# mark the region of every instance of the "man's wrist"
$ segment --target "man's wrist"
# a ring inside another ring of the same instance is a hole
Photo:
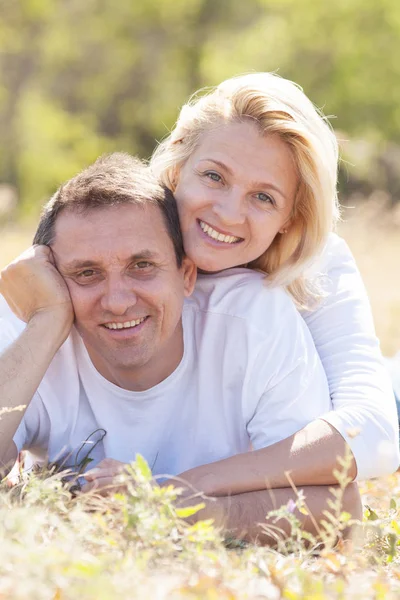
[[[73,316],[66,311],[60,310],[53,310],[51,311],[38,311],[30,320],[27,325],[27,330],[34,332],[38,335],[56,351],[61,346],[68,336],[71,330],[73,322]]]

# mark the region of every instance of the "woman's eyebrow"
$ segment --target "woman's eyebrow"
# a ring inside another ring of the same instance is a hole
[[[251,184],[256,188],[264,189],[268,188],[272,189],[278,193],[287,201],[287,197],[281,188],[270,182],[259,182],[255,181]]]
[[[204,161],[213,163],[225,170],[230,174],[233,174],[233,172],[230,168],[229,166],[218,160],[211,158],[202,158],[198,161],[200,162],[204,162]]]

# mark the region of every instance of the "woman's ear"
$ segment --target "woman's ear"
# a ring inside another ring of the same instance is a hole
[[[182,267],[184,279],[184,293],[185,297],[189,297],[192,293],[197,279],[197,268],[194,262],[189,258],[185,256],[182,262]]]
[[[175,193],[178,184],[180,172],[180,170],[175,164],[175,166],[171,168],[168,174],[168,180],[167,185],[173,194]]]
[[[285,234],[290,230],[292,223],[292,218],[290,217],[285,223],[279,231],[279,232],[281,235]]]

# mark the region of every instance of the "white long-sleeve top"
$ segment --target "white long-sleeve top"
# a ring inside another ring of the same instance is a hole
[[[315,311],[302,313],[312,335],[328,379],[333,409],[321,418],[332,425],[347,441],[353,453],[357,466],[357,480],[364,479],[391,473],[397,469],[400,461],[399,448],[399,430],[396,406],[391,381],[383,361],[378,340],[375,333],[370,303],[358,269],[348,246],[338,235],[331,234],[322,256],[315,269],[322,274],[326,296]]]

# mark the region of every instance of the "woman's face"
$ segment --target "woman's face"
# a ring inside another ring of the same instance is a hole
[[[261,136],[255,124],[247,122],[225,124],[203,135],[197,147],[180,171],[178,183],[174,193],[177,200],[186,254],[204,271],[216,271],[245,264],[261,256],[270,245],[277,234],[290,227],[290,217],[294,202],[298,181],[297,171],[289,146],[276,134]]]

